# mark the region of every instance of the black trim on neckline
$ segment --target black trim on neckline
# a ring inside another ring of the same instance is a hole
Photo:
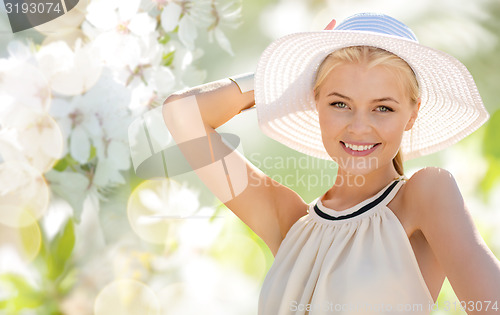
[[[392,191],[399,181],[399,180],[393,182],[377,199],[376,199],[362,207],[358,210],[352,213],[342,216],[334,217],[327,214],[321,211],[316,203],[314,207],[315,212],[321,217],[328,220],[339,220],[348,219],[359,215],[369,210],[377,205]]]

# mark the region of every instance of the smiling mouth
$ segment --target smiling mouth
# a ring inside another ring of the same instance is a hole
[[[340,141],[344,147],[350,149],[350,150],[362,153],[362,152],[366,152],[370,151],[374,148],[380,144],[381,143],[377,143],[365,145],[357,145],[348,143],[341,141]]]

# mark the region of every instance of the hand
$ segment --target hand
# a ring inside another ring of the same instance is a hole
[[[334,28],[336,24],[336,20],[334,18],[325,28],[324,30],[333,30],[333,28]]]

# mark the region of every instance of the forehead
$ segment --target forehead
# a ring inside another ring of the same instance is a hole
[[[361,98],[364,96],[372,96],[376,98],[389,96],[403,98],[406,93],[401,77],[397,74],[397,70],[392,67],[380,65],[369,67],[365,64],[349,64],[340,65],[331,70],[326,77],[320,94],[327,95],[334,91],[338,92],[344,95]]]

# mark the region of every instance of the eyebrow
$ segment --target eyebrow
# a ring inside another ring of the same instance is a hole
[[[352,99],[348,97],[336,92],[333,92],[329,94],[328,93],[327,97],[330,96],[335,96],[345,99],[349,101],[352,101]]]
[[[382,97],[384,98],[375,99],[371,102],[377,103],[375,102],[382,102],[389,101],[394,102],[398,104],[400,103],[396,100],[390,97]]]
[[[380,98],[372,100],[372,103],[382,102],[389,101],[399,104],[399,102],[393,98],[391,97],[384,97]],[[327,95],[328,96],[336,96],[344,99],[350,101],[352,101],[352,99],[347,96],[341,94],[337,92],[333,92]]]

